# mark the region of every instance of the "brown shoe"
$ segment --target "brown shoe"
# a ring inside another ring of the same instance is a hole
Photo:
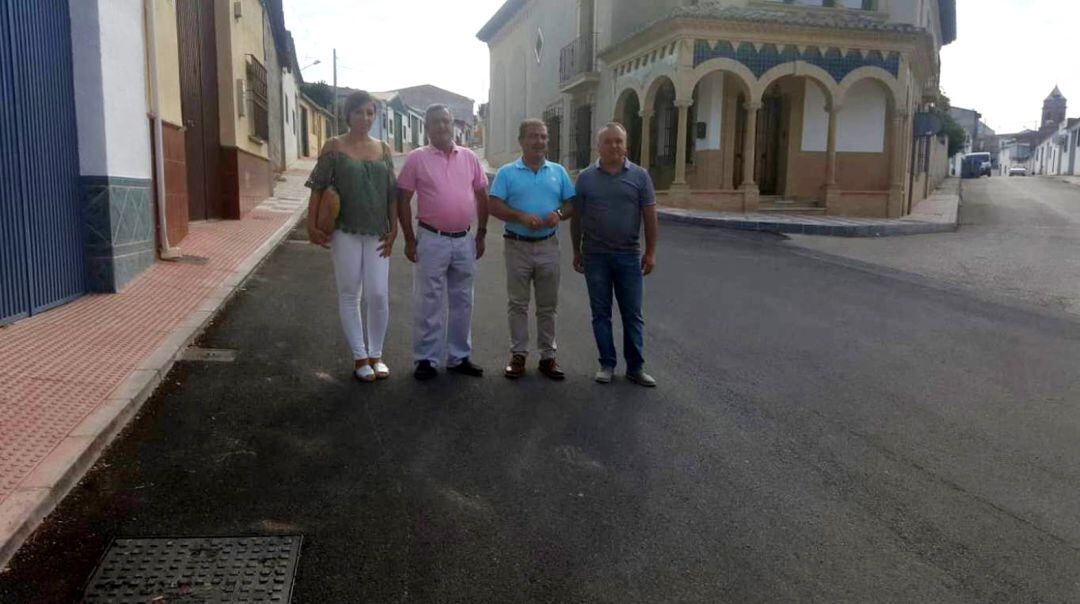
[[[512,379],[517,379],[523,376],[525,371],[526,356],[519,354],[513,354],[504,370],[505,377]]]
[[[564,372],[560,369],[556,361],[553,357],[552,359],[544,359],[539,362],[539,370],[542,374],[551,379],[556,381],[563,380],[565,376]]]

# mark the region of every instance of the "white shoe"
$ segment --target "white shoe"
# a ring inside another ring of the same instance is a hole
[[[371,382],[375,381],[376,377],[374,369],[369,364],[363,364],[353,372],[357,380],[364,382]]]
[[[594,379],[596,382],[604,384],[610,383],[612,381],[613,373],[613,368],[601,367],[596,373]]]
[[[377,361],[373,366],[372,365],[375,377],[380,380],[390,378],[390,371],[387,365],[381,361]]]
[[[626,375],[627,379],[641,386],[649,388],[653,388],[657,386],[657,382],[653,377],[642,370],[635,373],[627,373]]]

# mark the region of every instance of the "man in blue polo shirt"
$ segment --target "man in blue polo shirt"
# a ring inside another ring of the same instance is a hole
[[[539,371],[552,380],[563,380],[565,375],[556,362],[556,322],[560,259],[557,234],[560,221],[570,217],[575,190],[566,171],[560,164],[545,160],[548,142],[547,126],[538,119],[527,119],[521,123],[518,135],[523,157],[499,169],[490,191],[490,214],[506,222],[504,251],[507,274],[508,308],[511,353],[503,375],[515,380],[524,374],[529,345],[528,313],[531,299],[531,289],[535,286],[536,296],[537,347],[540,354]]]

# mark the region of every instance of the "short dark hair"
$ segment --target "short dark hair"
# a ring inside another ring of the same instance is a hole
[[[359,90],[349,94],[345,101],[343,113],[346,123],[350,115],[355,111],[368,104],[377,105],[376,99],[369,93],[363,90]]]
[[[436,103],[428,106],[425,111],[425,121],[434,113],[440,111],[444,111],[448,113],[453,121],[453,113],[451,109],[448,105],[440,103]]]
[[[519,128],[519,140],[523,139],[530,127],[541,127],[547,130],[547,124],[542,120],[535,118],[529,118],[521,121]]]

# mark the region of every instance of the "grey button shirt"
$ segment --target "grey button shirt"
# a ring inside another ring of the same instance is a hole
[[[602,170],[597,162],[579,173],[576,185],[575,211],[581,219],[583,242],[583,253],[639,253],[642,222],[642,209],[655,205],[655,193],[653,183],[647,171],[626,159],[621,172],[613,175]]]

